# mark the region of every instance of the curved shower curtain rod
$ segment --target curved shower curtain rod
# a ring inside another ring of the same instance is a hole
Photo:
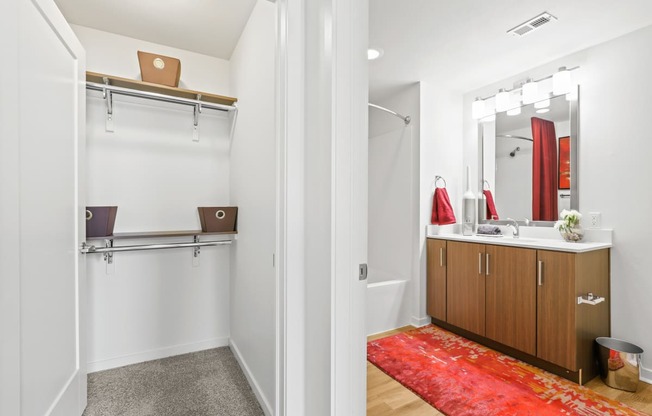
[[[400,114],[388,109],[378,105],[370,103],[368,103],[368,106],[374,108],[384,111],[393,115],[403,120],[405,124],[405,125],[409,125],[411,121],[411,117],[409,116],[404,116]]]
[[[519,139],[528,141],[533,142],[533,139],[521,136],[515,135],[496,135],[496,137],[508,138]]]

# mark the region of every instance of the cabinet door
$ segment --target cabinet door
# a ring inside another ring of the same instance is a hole
[[[485,249],[486,303],[486,337],[532,355],[536,355],[536,250],[501,246],[488,245]]]
[[[449,241],[447,247],[447,322],[451,324],[483,336],[485,335],[485,287],[484,264],[484,245]]]
[[[575,308],[576,299],[575,290],[575,254],[539,250],[537,254],[538,259],[537,314],[537,357],[561,366],[572,371],[576,371],[576,351]]]
[[[427,314],[442,321],[446,321],[446,295],[446,249],[447,243],[445,240],[427,239]]]

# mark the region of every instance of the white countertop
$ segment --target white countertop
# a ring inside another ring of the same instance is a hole
[[[579,242],[568,242],[564,241],[557,231],[552,228],[536,227],[520,227],[520,238],[513,238],[512,235],[504,230],[504,235],[499,237],[478,235],[465,236],[457,233],[444,232],[436,226],[428,226],[426,233],[427,238],[451,240],[464,242],[507,246],[558,251],[576,253],[588,252],[612,247],[611,230],[586,230],[584,239]]]

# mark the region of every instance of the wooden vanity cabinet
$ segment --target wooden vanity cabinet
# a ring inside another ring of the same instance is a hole
[[[538,250],[537,255],[537,357],[578,373],[581,385],[583,379],[587,381],[596,375],[593,350],[595,338],[610,335],[609,279],[609,250],[605,249],[583,253],[565,253],[552,251]],[[577,297],[589,293],[606,297],[605,301],[596,305],[577,304]]]
[[[482,336],[485,334],[485,294],[484,259],[485,245],[453,241],[448,241],[447,266],[447,322],[458,327]]]
[[[594,338],[610,335],[609,279],[610,273],[609,248],[580,253],[574,253],[437,239],[428,239],[428,285],[427,310],[434,322],[450,330],[553,372],[581,384],[597,375],[594,348]],[[589,293],[606,298],[603,302],[594,305],[578,304],[578,297]]]
[[[445,322],[446,321],[447,297],[446,293],[447,289],[447,273],[446,269],[447,259],[447,244],[446,240],[441,240],[427,239],[427,311],[428,315]]]
[[[485,277],[486,295],[486,322],[485,336],[500,343],[532,355],[536,355],[536,346],[537,298],[535,274],[536,250],[503,246],[486,245],[485,249],[486,265]]]

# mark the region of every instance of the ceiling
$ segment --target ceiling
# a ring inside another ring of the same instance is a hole
[[[420,81],[433,82],[440,81],[460,92],[467,92],[580,50],[652,24],[652,1],[648,0],[508,0],[479,1],[475,0],[370,0],[369,46],[382,48],[385,56],[369,63],[370,96],[374,101],[381,100],[409,84]],[[71,23],[196,52],[224,59],[229,59],[257,0],[194,0],[190,8],[187,0],[55,0],[67,20]],[[520,38],[509,36],[506,31],[545,10],[560,19]]]
[[[370,0],[369,45],[384,49],[384,57],[369,62],[370,100],[380,101],[408,85],[419,81],[440,82],[462,93],[468,92],[551,61],[652,24],[652,0],[623,0],[616,2],[612,0],[495,0],[489,1],[467,0],[405,0]],[[545,11],[550,13],[559,19],[521,38],[507,36],[506,31]]]
[[[184,0],[54,0],[69,23],[85,26],[138,39],[183,49],[219,58],[229,60],[257,0],[195,0],[191,2]]]

